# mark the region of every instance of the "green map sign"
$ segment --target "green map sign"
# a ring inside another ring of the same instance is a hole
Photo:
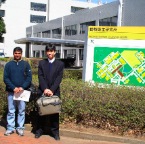
[[[144,86],[145,84],[145,48],[127,48],[121,47],[123,48],[117,47],[94,47],[94,54],[93,69],[93,73],[92,80],[98,83],[104,83],[109,84],[114,83],[119,85],[138,86]]]
[[[112,84],[128,86],[138,86],[140,87],[145,86],[145,27],[125,26],[89,26],[88,29],[87,40],[85,44],[84,50],[83,69],[83,80],[93,83],[104,84]]]

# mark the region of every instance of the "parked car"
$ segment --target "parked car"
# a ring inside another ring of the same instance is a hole
[[[67,59],[75,59],[75,57],[76,59],[75,54],[67,54]]]
[[[5,56],[3,52],[0,52],[0,58],[4,58]]]

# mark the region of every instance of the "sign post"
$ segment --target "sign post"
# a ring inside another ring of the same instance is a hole
[[[118,85],[137,86],[144,86],[145,84],[145,27],[113,27],[105,26],[107,27],[94,26],[90,26],[88,29],[87,41],[86,42],[84,50],[85,55],[84,59],[83,76],[83,80],[88,81],[92,81],[96,83],[103,84],[109,84],[113,83]]]

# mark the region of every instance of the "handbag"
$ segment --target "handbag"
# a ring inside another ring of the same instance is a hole
[[[36,104],[38,108],[38,112],[40,116],[44,115],[48,115],[58,113],[62,112],[61,111],[61,106],[62,102],[59,97],[55,95],[51,96],[46,96],[43,94],[36,102]]]
[[[35,101],[38,96],[37,88],[35,86],[31,81],[31,83],[28,89],[27,90],[31,92],[30,99],[29,97],[29,102],[33,101],[34,99]]]
[[[30,99],[29,97],[29,102],[33,101],[34,99],[35,101],[38,95],[37,89],[35,85],[31,82],[31,83],[27,89],[27,90],[31,92]],[[27,76],[26,73],[26,67],[27,63],[28,62],[24,61],[24,75]]]

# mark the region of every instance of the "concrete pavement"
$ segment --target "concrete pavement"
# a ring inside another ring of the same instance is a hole
[[[19,136],[15,133],[9,136],[4,136],[5,128],[2,126],[0,126],[0,144],[39,144],[37,143],[46,144],[145,144],[145,141],[141,141],[133,139],[128,139],[121,137],[112,137],[103,135],[87,133],[84,133],[76,131],[71,131],[63,129],[60,130],[60,136],[61,140],[59,141],[54,140],[53,138],[48,135],[44,135],[37,139],[34,138],[34,134],[30,132],[30,126],[28,125],[26,125],[25,135],[21,137],[22,136]]]
[[[9,136],[4,136],[5,129],[6,123],[4,119],[0,119],[0,144],[36,144],[40,143],[45,144],[145,144],[145,141],[123,137],[106,135],[102,135],[99,133],[89,133],[71,130],[65,129],[60,129],[60,139],[62,140],[58,141],[54,140],[53,138],[48,135],[42,135],[39,139],[35,139],[34,136],[35,135],[31,132],[32,128],[30,124],[25,124],[25,132],[23,137],[19,136],[15,133]]]
[[[114,142],[110,142],[90,140],[75,138],[68,137],[62,136],[61,135],[61,140],[59,141],[54,140],[53,138],[47,135],[44,135],[39,138],[40,139],[35,139],[34,136],[34,134],[27,130],[25,130],[25,134],[24,136],[20,136],[15,133],[10,135],[11,136],[4,136],[5,128],[1,126],[0,127],[0,144],[39,144],[37,143],[46,144],[121,144],[123,143]]]

